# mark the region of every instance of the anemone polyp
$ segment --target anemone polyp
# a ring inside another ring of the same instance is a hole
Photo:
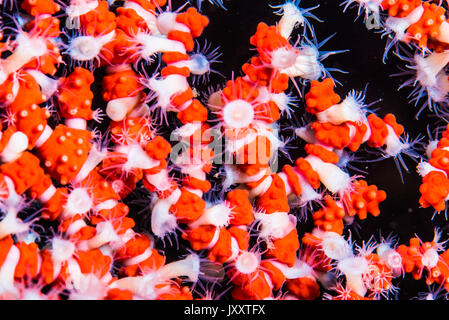
[[[253,107],[250,103],[246,101],[241,99],[237,99],[230,102],[225,105],[222,112],[224,122],[228,127],[233,128],[244,128],[249,126],[253,122],[255,113]]]
[[[260,258],[256,253],[252,252],[244,252],[239,255],[237,259],[236,258],[235,266],[238,271],[243,274],[249,274],[255,272],[259,266],[260,260]]]

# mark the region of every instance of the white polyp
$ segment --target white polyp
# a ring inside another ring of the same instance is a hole
[[[437,74],[436,78],[436,82],[434,86],[430,87],[427,88],[427,93],[430,98],[435,102],[446,102],[447,100],[447,93],[449,90],[449,79],[444,69]]]
[[[51,255],[53,263],[59,265],[66,261],[67,261],[72,258],[72,257],[75,252],[75,245],[72,241],[61,239],[63,238],[61,238],[56,237],[52,239],[51,246],[52,247],[51,251]]]
[[[403,266],[402,262],[402,258],[400,254],[383,242],[382,244],[380,244],[376,250],[376,252],[381,260],[382,261],[383,261],[392,272],[392,277],[397,277],[401,275]]]
[[[322,239],[321,242],[321,246],[326,256],[334,260],[341,260],[347,258],[354,256],[353,255],[352,249],[349,243],[340,235],[334,232],[323,232],[316,228],[315,228],[313,232],[317,236]]]
[[[243,274],[250,274],[254,272],[258,269],[260,262],[260,257],[256,254],[252,252],[245,251],[238,256],[235,262],[235,267],[238,271],[239,272]]]
[[[95,274],[90,273],[86,274],[80,274],[78,280],[77,284],[73,291],[70,293],[69,300],[99,300],[104,299],[107,293],[108,289],[108,279],[102,278],[98,278]],[[104,275],[107,276],[108,274]]]
[[[228,226],[232,215],[231,209],[223,203],[221,203],[205,209],[203,213],[199,218],[188,226],[193,229],[202,225],[213,225],[217,227],[224,227]]]
[[[68,127],[73,129],[86,130],[87,126],[87,122],[85,119],[81,118],[67,118],[65,121],[65,125]]]
[[[253,199],[263,194],[268,190],[272,183],[273,179],[271,176],[269,176],[266,178],[254,188],[250,190],[249,191],[249,198]]]
[[[424,11],[423,5],[421,5],[412,11],[405,17],[401,18],[395,17],[391,17],[391,16],[386,19],[385,26],[387,30],[390,30],[395,33],[395,38],[401,41],[406,40],[406,30],[413,24],[419,21]]]
[[[425,154],[428,159],[430,159],[432,156],[432,152],[436,149],[438,148],[438,140],[432,140],[431,142],[430,140],[425,149]]]
[[[305,262],[299,259],[297,259],[292,267],[288,267],[286,264],[278,262],[279,261],[271,261],[271,262],[275,267],[279,269],[286,278],[287,279],[294,279],[307,277],[314,278],[313,273],[314,275],[314,270],[312,266],[311,266]]]
[[[41,92],[47,97],[47,99],[53,95],[56,91],[58,88],[59,84],[59,80],[51,78],[40,71],[33,69],[26,69],[26,72],[32,76],[34,78],[41,88]]]
[[[318,173],[320,180],[331,193],[342,193],[350,187],[351,177],[347,173],[340,169],[337,165],[330,163],[324,162],[319,158],[313,155],[309,155],[305,158],[312,167],[314,171]]]
[[[243,138],[238,139],[238,137],[230,137],[224,142],[226,142],[225,147],[226,151],[230,154],[232,154],[236,153],[242,148],[248,145],[249,145],[258,138],[258,136],[257,132],[252,131],[250,132],[245,134]],[[240,164],[245,163],[242,158],[241,160],[237,157],[235,165],[236,164]],[[241,131],[235,130],[236,134],[237,134]]]
[[[409,148],[409,144],[407,143],[403,143],[396,134],[393,128],[389,125],[387,125],[388,133],[387,138],[386,136],[385,142],[386,146],[384,151],[386,155],[394,157],[401,153],[405,149]]]
[[[307,143],[313,144],[317,143],[317,140],[313,131],[309,125],[295,129],[294,133],[300,138],[306,142]]]
[[[46,203],[51,199],[56,192],[57,191],[56,187],[52,184],[40,195],[39,200],[40,202],[45,204]]]
[[[289,109],[289,103],[290,99],[288,95],[283,92],[281,93],[274,93],[270,94],[270,100],[274,102],[278,107],[281,112],[282,112]]]
[[[119,202],[115,199],[109,199],[107,200],[102,202],[96,205],[93,209],[97,212],[103,210],[110,210],[114,208],[118,203]]]
[[[148,88],[155,92],[157,96],[158,106],[170,112],[177,109],[171,104],[171,100],[174,95],[182,93],[186,91],[190,87],[185,77],[179,75],[173,74],[175,75],[170,75],[161,79],[152,78],[148,80]]]
[[[441,23],[437,38],[436,39],[439,41],[445,43],[449,43],[449,24],[446,20]]]
[[[169,190],[172,186],[171,180],[166,169],[164,169],[153,175],[147,174],[145,174],[145,179],[159,191],[161,192],[164,191]]]
[[[435,167],[430,164],[431,163],[425,162],[420,162],[417,166],[417,171],[421,177],[424,177],[429,173],[433,171],[435,171],[442,172],[447,178],[447,175],[445,171],[441,169]]]
[[[269,174],[269,169],[267,168],[261,170],[257,173],[254,175],[250,175],[252,176],[247,175],[235,168],[235,166],[230,164],[224,164],[225,174],[226,178],[223,182],[223,188],[226,189],[232,185],[235,184],[254,182],[258,181],[264,176],[268,174]]]
[[[159,165],[160,161],[149,157],[139,144],[134,144],[132,145],[124,146],[120,146],[115,150],[122,153],[127,154],[127,161],[123,166],[123,170],[127,172],[131,171],[131,170],[136,168],[143,169],[150,169],[155,167]]]
[[[87,158],[80,170],[76,176],[73,180],[74,183],[81,183],[100,162],[105,158],[107,153],[106,151],[102,151],[97,149],[96,145],[92,145]]]
[[[293,190],[288,180],[288,177],[286,173],[284,172],[279,172],[278,175],[282,180],[284,183],[285,189],[287,196],[290,196],[292,194]]]
[[[271,214],[257,213],[255,214],[255,218],[260,221],[259,237],[263,239],[269,240],[274,239],[279,239],[283,238],[288,235],[291,231],[295,229],[297,220],[295,216],[287,213],[288,212],[276,212]]]
[[[449,63],[449,52],[440,52],[442,53],[435,52],[431,52],[428,56],[424,57],[420,54],[416,54],[414,58],[417,72],[416,77],[420,84],[424,87],[435,87],[437,84],[437,76],[440,71]]]
[[[175,138],[170,140],[173,141],[176,139],[179,140],[184,140],[193,136],[195,133],[201,135],[201,131],[198,129],[201,129],[202,123],[198,121],[199,122],[195,122],[184,124],[183,126],[176,128],[173,132],[172,130],[171,137]],[[196,138],[201,139],[202,137],[201,136],[195,137],[197,136],[193,137]]]
[[[319,193],[315,191],[315,190],[302,175],[302,174],[298,173],[297,175],[299,179],[299,183],[301,187],[301,195],[299,196],[299,200],[298,202],[299,206],[303,206],[312,201],[314,201],[322,199],[322,195]]]
[[[219,228],[215,228],[215,231],[211,241],[210,242],[205,249],[206,250],[210,250],[215,246],[219,239],[220,234],[220,230]]]
[[[233,262],[237,258],[241,251],[238,243],[235,237],[231,237],[231,255],[225,262],[225,263],[229,263]]]
[[[186,63],[191,73],[195,75],[203,75],[209,72],[210,72],[210,63],[204,54],[198,53],[190,56],[190,58]]]
[[[80,219],[78,219],[70,224],[65,233],[66,234],[70,236],[76,233],[82,229],[82,228],[87,226],[87,225],[84,220]]]
[[[361,257],[349,257],[339,261],[337,267],[345,276],[346,282],[346,287],[352,290],[361,296],[365,295],[367,290],[361,276],[365,273],[368,268],[368,263],[365,258]]]
[[[309,80],[316,80],[320,78],[324,71],[322,66],[319,60],[319,54],[316,48],[309,46],[303,46],[297,55],[293,65],[290,66],[281,70],[281,73],[285,73],[290,77],[300,77]]]
[[[17,293],[17,289],[14,283],[14,277],[15,269],[19,261],[20,257],[20,251],[14,244],[8,252],[4,261],[0,268],[0,294],[11,293]]]
[[[271,52],[271,65],[276,69],[284,69],[291,68],[296,64],[298,57],[299,59],[299,54],[296,50],[291,47],[282,47],[277,49],[276,49]]]
[[[15,41],[17,43],[17,47],[11,55],[4,59],[0,60],[0,84],[4,82],[8,77],[12,73],[16,72],[18,70],[30,61],[39,57],[47,53],[47,44],[45,39],[36,37],[30,37],[27,33],[21,32],[17,34]]]
[[[13,234],[18,234],[27,232],[30,228],[30,223],[25,223],[19,218],[17,216],[18,213],[16,208],[12,207],[9,207],[6,213],[3,218],[0,222],[0,239],[6,236]]]
[[[98,56],[103,46],[113,40],[115,36],[115,31],[111,31],[111,32],[105,35],[96,37],[92,36],[80,36],[75,38],[70,41],[69,48],[69,54],[72,59],[79,61],[90,61]]]
[[[445,43],[449,43],[449,24],[446,20],[442,22],[439,29],[439,33],[437,37],[435,38],[439,41]]]
[[[114,99],[108,102],[106,109],[106,113],[111,120],[115,121],[119,121],[123,120],[132,109],[139,103],[140,99],[140,95],[136,95],[131,97],[126,97]]]
[[[223,120],[225,124],[228,128],[245,128],[249,126],[253,122],[254,118],[254,110],[253,105],[246,101],[247,100],[238,99],[227,103],[224,107],[222,111]]]
[[[42,133],[37,140],[36,139],[35,146],[36,148],[40,148],[49,138],[53,132],[53,131],[50,126],[46,125]]]
[[[12,208],[19,207],[23,200],[23,198],[18,194],[17,193],[15,189],[15,185],[12,179],[5,175],[4,180],[5,182],[9,193],[8,198],[3,200],[3,203],[7,209]]]
[[[428,268],[430,269],[435,267],[439,261],[439,255],[436,249],[432,248],[427,250],[422,254],[421,261],[424,267]]]
[[[92,209],[93,201],[92,197],[89,193],[85,188],[74,188],[70,193],[67,199],[65,206],[63,216],[68,217],[78,214],[83,214],[88,212]]]
[[[68,18],[73,19],[78,17],[91,11],[96,9],[98,5],[98,1],[96,0],[73,0],[69,2],[71,3],[70,4],[65,10],[66,15],[67,14]]]
[[[136,265],[146,260],[151,257],[153,252],[151,247],[149,247],[141,254],[132,258],[126,259],[123,263],[124,266],[127,266]]]
[[[364,118],[364,112],[362,108],[363,107],[352,95],[348,95],[341,103],[334,105],[327,109],[321,112],[318,112],[316,115],[319,122],[329,122],[335,125],[339,125],[346,122],[350,121],[360,123]]]
[[[196,254],[190,254],[184,259],[172,262],[167,264],[160,268],[157,272],[158,276],[162,279],[167,280],[173,279],[181,277],[187,277],[190,281],[195,282],[198,280],[200,273],[200,257]]]
[[[304,25],[304,18],[297,6],[292,2],[287,2],[282,6],[282,10],[283,14],[278,24],[278,28],[280,33],[285,39],[289,39],[293,31],[297,24]]]
[[[185,54],[186,50],[182,42],[177,41],[168,39],[162,36],[151,35],[147,33],[139,32],[134,39],[136,43],[140,44],[141,48],[140,54],[142,58],[146,60],[151,60],[152,55],[162,52],[177,52]]]
[[[157,27],[157,19],[155,15],[150,11],[145,10],[145,9],[136,2],[132,1],[125,1],[123,7],[128,9],[132,9],[144,20],[148,27],[152,35],[160,35],[160,32]]]
[[[181,195],[181,191],[177,188],[170,196],[164,199],[158,199],[154,206],[152,210],[151,220],[151,224],[152,232],[158,237],[163,237],[168,234],[175,231],[177,224],[176,217],[169,212],[170,207],[177,202]]]
[[[190,29],[185,25],[177,22],[176,20],[177,14],[173,12],[164,12],[157,16],[157,25],[158,29],[161,33],[162,34],[167,35],[170,31],[175,30],[176,30],[184,32],[189,32],[190,34]]]
[[[93,249],[98,248],[110,242],[115,242],[120,240],[119,236],[118,236],[114,227],[110,221],[104,221],[96,224],[96,235],[88,240],[80,241],[77,246],[80,250],[85,251]]]
[[[2,162],[6,163],[11,162],[19,158],[23,151],[27,150],[28,144],[28,137],[24,133],[20,131],[16,131],[16,132],[12,134],[7,144],[3,150],[0,154],[0,159],[1,157]]]

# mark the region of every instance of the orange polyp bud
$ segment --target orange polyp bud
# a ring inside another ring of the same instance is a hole
[[[58,98],[61,116],[65,118],[80,118],[91,121],[93,112],[92,112],[91,108],[93,97],[93,93],[90,89],[91,84],[94,82],[94,76],[89,70],[79,67],[78,67],[66,78],[62,78],[59,90]]]
[[[276,290],[280,289],[284,283],[286,279],[285,275],[269,261],[266,260],[261,262],[261,268],[264,268],[269,276],[273,284],[273,289]]]
[[[297,196],[301,194],[302,190],[299,179],[298,175],[293,168],[289,165],[285,165],[282,170],[286,175],[288,180],[288,183],[293,191]]]
[[[388,10],[388,14],[393,17],[396,17],[401,18],[405,17],[413,10],[417,7],[421,5],[422,1],[420,0],[400,0],[394,1],[388,0],[384,0],[382,3],[382,7],[384,10]]]
[[[311,127],[315,134],[316,139],[328,146],[333,147],[340,150],[344,148],[349,144],[351,139],[350,134],[350,129],[346,123],[335,125],[328,122],[322,122],[324,123],[317,122],[313,122]]]
[[[280,33],[277,26],[269,26],[262,22],[258,24],[256,33],[250,38],[250,43],[255,46],[256,46],[261,60],[269,64],[271,63],[271,52],[277,49],[284,47],[288,49],[293,49],[289,43]]]
[[[110,269],[112,261],[111,257],[103,254],[100,249],[94,249],[87,251],[77,251],[75,255],[74,255],[80,267],[81,272],[85,274],[93,274],[99,277],[101,277],[108,273]]]
[[[376,148],[382,147],[384,145],[386,137],[388,136],[388,130],[387,126],[383,120],[378,117],[374,114],[371,114],[367,117],[371,131],[371,134],[367,142],[368,146]]]
[[[441,148],[437,148],[432,151],[431,159],[429,159],[429,164],[430,164],[435,167],[443,170],[447,173],[449,173],[449,151],[445,150]]]
[[[140,32],[144,32],[148,30],[148,27],[144,19],[140,16],[137,13],[134,9],[120,7],[116,9],[117,16],[116,19],[117,28],[123,30],[128,36],[132,37]]]
[[[194,41],[192,36],[191,33],[176,30],[172,30],[167,34],[168,39],[178,41],[183,43],[185,47],[186,51],[192,51],[194,48]]]
[[[390,114],[385,115],[384,119],[383,119],[385,123],[386,123],[392,127],[398,137],[404,133],[404,127],[396,122],[396,118],[393,114],[389,113]]]
[[[338,155],[331,151],[319,145],[310,144],[306,144],[305,149],[305,151],[309,154],[319,157],[323,162],[333,163],[335,164],[339,162],[339,159]]]
[[[104,35],[112,31],[116,28],[116,17],[114,13],[109,10],[109,6],[107,1],[99,1],[98,5],[95,9],[88,12],[80,16],[80,21],[81,27],[85,34],[91,36],[97,36]]]
[[[363,180],[359,180],[353,183],[353,189],[343,200],[346,206],[347,212],[349,216],[353,216],[357,214],[361,220],[367,218],[367,213],[370,213],[374,216],[378,216],[380,212],[378,204],[386,199],[386,194],[383,190],[378,190],[375,185],[368,186],[367,182]]]
[[[292,267],[295,263],[297,256],[297,252],[300,246],[297,231],[298,230],[294,229],[284,237],[279,239],[272,240],[272,244],[271,248],[267,251],[267,257],[272,257],[289,266]]]
[[[60,6],[57,4],[52,0],[25,0],[21,2],[21,8],[27,12],[29,14],[33,16],[37,16],[46,14],[51,15],[55,14],[56,12],[60,10]]]
[[[288,291],[295,295],[298,299],[303,300],[313,300],[317,299],[320,295],[320,288],[316,281],[310,278],[306,277],[301,277],[303,278],[289,279],[286,281]]]
[[[262,195],[257,198],[256,202],[258,207],[266,213],[270,214],[276,212],[289,212],[290,208],[288,202],[284,181],[276,174],[272,174],[272,182],[270,186],[266,192]]]
[[[197,228],[189,229],[185,230],[182,235],[183,239],[188,240],[194,250],[198,251],[207,248],[213,239],[217,227],[212,225],[203,225]]]
[[[66,184],[75,178],[88,156],[91,146],[89,142],[91,138],[91,131],[69,128],[63,125],[58,125],[51,135],[43,145],[39,147],[38,151],[39,157],[45,165],[47,173],[53,178],[59,180],[61,184]],[[66,139],[59,139],[62,135]],[[82,150],[82,153],[78,153],[77,150]],[[66,159],[68,161],[60,161]]]
[[[421,196],[419,200],[420,205],[425,208],[431,206],[437,211],[441,211],[445,209],[445,200],[449,193],[449,180],[444,173],[437,171],[432,171],[423,178],[423,182],[419,189]]]
[[[140,86],[137,74],[131,69],[115,72],[111,74],[105,76],[102,81],[102,89],[103,91],[102,96],[105,101],[109,101],[120,98],[134,96],[140,92]]]
[[[312,187],[312,188],[317,189],[320,185],[321,184],[319,176],[317,172],[313,170],[313,169],[309,162],[303,158],[298,158],[296,161],[296,167],[299,172],[305,177],[307,181]]]
[[[179,199],[176,204],[172,205],[170,208],[170,212],[174,214],[181,223],[189,223],[194,221],[198,219],[202,214],[207,204],[197,195],[191,192],[186,189],[182,188],[181,191],[181,195]]]
[[[188,176],[183,179],[183,186],[187,187],[187,188],[200,190],[204,193],[209,191],[211,187],[211,183],[209,181],[205,180],[201,180],[191,176]]]
[[[311,87],[309,91],[305,96],[306,102],[306,111],[310,113],[315,114],[323,111],[336,104],[340,102],[341,98],[334,91],[335,86],[334,82],[331,78],[327,78],[322,81],[313,80],[311,83]]]
[[[434,38],[438,36],[440,31],[439,29],[441,24],[445,19],[445,9],[437,4],[427,2],[423,2],[422,4],[424,11],[419,20],[411,25],[407,30],[407,34],[409,39],[413,41],[417,42],[420,47],[426,47],[429,37]]]
[[[252,223],[254,219],[253,209],[249,200],[249,193],[245,190],[241,190],[237,189],[232,191],[227,194],[226,200],[228,204],[232,211],[232,217],[229,224],[236,225],[248,225]]]
[[[176,21],[185,25],[189,28],[193,37],[199,37],[202,33],[205,27],[209,24],[209,20],[206,16],[202,15],[194,8],[190,6],[186,12],[178,14],[176,17]]]
[[[227,230],[225,228],[221,228],[220,230],[219,237],[216,244],[214,246],[210,251],[208,257],[210,261],[216,262],[221,264],[225,262],[232,256],[231,239],[231,233]]]
[[[197,122],[203,122],[207,121],[207,117],[208,113],[207,109],[196,99],[193,99],[191,105],[190,103],[189,107],[177,113],[177,117],[183,124]]]
[[[170,143],[166,141],[163,137],[159,136],[157,136],[152,140],[145,145],[145,150],[148,156],[156,160],[165,160],[171,151],[171,147]]]
[[[313,213],[313,218],[315,226],[325,231],[330,231],[335,232],[342,235],[344,225],[343,224],[343,218],[345,215],[344,209],[338,205],[336,201],[332,199],[332,197],[326,194],[325,199],[325,206],[324,208]]]
[[[33,278],[37,275],[38,271],[38,267],[40,262],[39,251],[38,247],[36,243],[32,243],[28,244],[24,242],[20,242],[15,245],[20,251],[20,258],[16,267],[14,273],[15,278],[22,278],[26,277],[29,278]]]
[[[19,195],[23,193],[34,185],[40,183],[42,179],[44,179],[45,174],[43,170],[40,166],[40,162],[38,158],[34,155],[28,152],[24,152],[18,159],[13,162],[6,163],[0,166],[0,171],[4,176],[8,176],[14,182],[15,190]]]
[[[108,290],[107,295],[105,298],[105,300],[132,300],[133,296],[133,294],[131,291],[127,290],[123,290],[116,288]]]

